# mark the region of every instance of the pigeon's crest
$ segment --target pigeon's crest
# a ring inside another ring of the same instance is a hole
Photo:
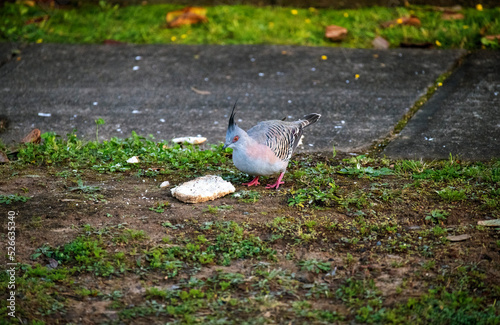
[[[234,130],[236,125],[234,121],[235,111],[236,106],[237,102],[238,101],[236,101],[232,109],[232,111],[229,119],[228,128],[228,132],[231,132],[231,134]]]

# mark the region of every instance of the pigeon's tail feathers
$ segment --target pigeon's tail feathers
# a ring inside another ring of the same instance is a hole
[[[306,115],[302,121],[301,122],[301,127],[304,128],[308,126],[317,122],[321,116],[321,114],[313,113]]]

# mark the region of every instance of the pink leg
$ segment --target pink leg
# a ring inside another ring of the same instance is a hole
[[[242,183],[242,185],[245,185],[249,187],[252,186],[256,186],[260,184],[258,181],[259,180],[259,176],[255,177],[251,182],[246,183]]]
[[[267,189],[275,188],[277,189],[280,187],[278,186],[285,183],[281,181],[283,177],[285,172],[282,172],[279,176],[277,181],[276,183],[271,185],[272,184],[267,185],[266,188]]]

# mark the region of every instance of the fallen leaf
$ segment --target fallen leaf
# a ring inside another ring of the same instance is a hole
[[[386,28],[393,27],[397,25],[404,25],[420,27],[421,23],[418,17],[411,15],[413,16],[407,17],[401,17],[381,24],[381,27]]]
[[[9,160],[7,156],[4,152],[0,151],[0,163],[5,163],[9,162]]]
[[[196,93],[202,95],[210,95],[211,93],[210,91],[202,90],[200,90],[194,87],[191,87],[191,91],[192,90]]]
[[[500,34],[496,35],[487,35],[484,37],[488,40],[492,41],[496,40],[500,42]]]
[[[41,131],[38,129],[34,129],[24,137],[21,141],[21,143],[33,143],[37,144],[40,143],[41,139]]]
[[[372,45],[373,45],[375,49],[388,49],[390,45],[390,44],[387,40],[380,36],[378,36],[372,41]]]
[[[462,10],[462,6],[458,5],[454,5],[456,6],[448,7],[433,6],[432,9],[436,11],[447,12],[454,13],[458,12]]]
[[[187,7],[176,11],[168,12],[166,16],[167,26],[169,28],[174,28],[179,27],[184,25],[188,25],[207,22],[208,20],[206,16],[206,8],[198,7]]]
[[[445,11],[442,15],[441,18],[443,20],[462,20],[466,17],[461,13]]]
[[[478,221],[478,225],[484,226],[495,227],[500,227],[500,219],[495,219],[491,220],[486,220]]]
[[[21,1],[22,4],[27,6],[34,7],[36,5],[36,1],[32,1],[24,0],[26,1]]]
[[[467,234],[463,234],[461,235],[449,236],[445,237],[450,241],[454,242],[463,241],[468,239],[472,237],[471,236]]]
[[[49,18],[48,14],[43,16],[35,17],[30,19],[25,22],[25,25],[36,24],[41,23],[48,20]]]
[[[55,1],[53,0],[37,0],[33,1],[35,2],[40,6],[48,6],[53,8],[55,5]],[[30,2],[32,1],[27,1]]]
[[[418,27],[421,26],[421,22],[420,19],[415,16],[410,16],[410,17],[407,21],[403,20],[403,24],[407,25],[412,26]]]
[[[326,27],[325,32],[325,37],[332,41],[342,41],[347,35],[348,31],[346,28],[339,26],[333,25],[331,25]]]
[[[128,44],[125,42],[123,42],[111,39],[107,39],[103,41],[103,44],[112,45]]]
[[[7,122],[9,122],[7,118],[3,116],[0,116],[0,133],[6,131],[7,128],[9,123]]]

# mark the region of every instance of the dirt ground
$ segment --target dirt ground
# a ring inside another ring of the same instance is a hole
[[[125,270],[104,276],[80,269],[69,273],[66,280],[55,280],[45,287],[49,298],[60,302],[60,307],[38,301],[27,279],[18,285],[17,320],[5,318],[0,322],[27,323],[37,320],[50,324],[75,324],[120,323],[135,324],[158,323],[219,323],[298,324],[388,322],[387,312],[392,311],[399,317],[393,322],[433,323],[425,317],[433,307],[422,299],[433,289],[465,292],[468,298],[483,299],[477,303],[477,312],[494,317],[499,315],[498,300],[500,293],[500,233],[497,228],[477,226],[478,221],[499,217],[498,206],[486,207],[478,197],[456,202],[444,202],[434,191],[443,184],[425,183],[416,186],[411,178],[391,176],[361,178],[339,174],[333,176],[341,194],[359,199],[346,207],[336,204],[297,207],[289,206],[288,199],[297,190],[294,179],[285,177],[285,184],[278,190],[266,190],[264,186],[252,188],[260,197],[253,202],[229,195],[215,201],[196,204],[185,204],[172,197],[169,189],[158,188],[161,182],[168,180],[175,186],[181,180],[170,175],[138,176],[136,172],[102,174],[88,169],[74,171],[69,166],[51,167],[26,166],[18,169],[2,165],[0,179],[0,194],[18,193],[32,198],[27,201],[0,205],[0,214],[5,221],[9,211],[16,211],[15,253],[17,262],[26,265],[49,265],[54,261],[45,254],[32,258],[40,247],[62,247],[80,237],[98,238],[108,253],[125,252]],[[264,246],[275,251],[273,259],[259,253],[252,257],[232,258],[228,264],[219,260],[199,264],[184,258],[178,274],[171,276],[164,270],[152,268],[146,251],[171,245],[185,245],[202,234],[213,244],[223,232],[207,226],[231,221],[244,228],[243,239],[259,237]],[[151,288],[167,291],[189,291],[188,281],[193,278],[213,284],[198,287],[205,295],[196,308],[173,313],[162,310],[170,304],[180,306],[175,299],[151,295]],[[222,274],[242,275],[227,290],[217,287]],[[447,218],[434,224],[425,218],[435,208],[448,212]],[[142,238],[116,241],[125,229],[144,232]],[[419,299],[430,307],[422,314],[408,302],[410,298]],[[1,222],[2,246],[7,246],[7,223]],[[338,164],[341,159],[333,160],[318,155],[311,161]],[[74,261],[60,262],[54,270],[81,265]],[[306,266],[309,260],[322,261],[324,269]],[[470,235],[467,239],[459,241],[446,240],[450,235]],[[349,293],[346,288],[354,288],[353,283],[364,284],[364,290]],[[237,192],[249,189],[234,182]],[[378,320],[364,313],[386,315]],[[87,188],[78,188],[77,179],[81,179]],[[8,294],[4,289],[0,294],[4,302]],[[458,305],[466,306],[467,302],[459,300]],[[20,269],[17,276],[21,278],[24,271]]]

